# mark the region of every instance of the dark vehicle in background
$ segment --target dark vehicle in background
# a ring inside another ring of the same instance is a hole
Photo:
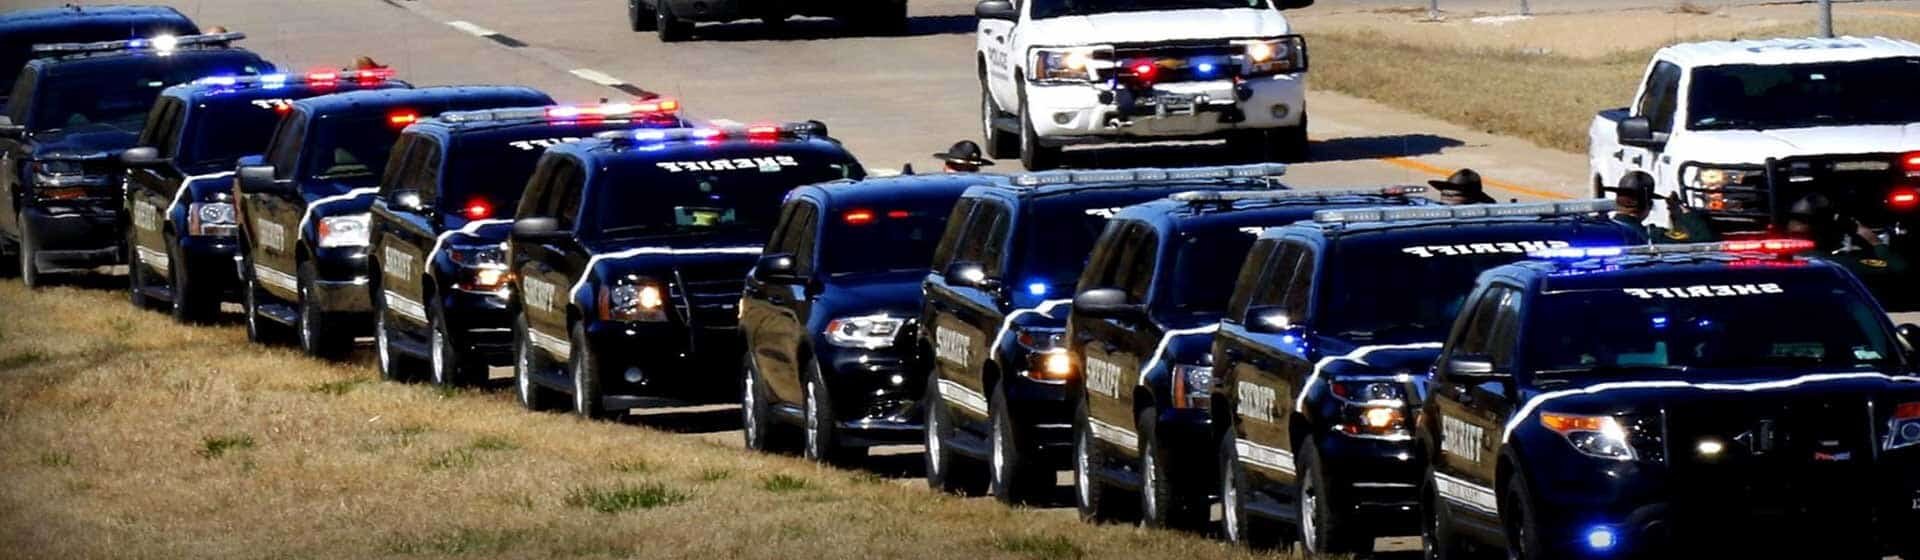
[[[629,21],[632,31],[655,31],[663,42],[685,41],[695,36],[697,22],[726,22],[758,18],[775,28],[794,15],[834,17],[862,31],[877,33],[894,33],[904,31],[908,21],[907,0],[627,0]]]
[[[274,71],[274,65],[249,51],[227,46],[245,35],[231,33],[96,43],[36,45],[39,56],[22,67],[5,115],[0,117],[0,226],[0,242],[17,255],[17,272],[29,287],[40,286],[42,270],[84,270],[125,262],[124,176],[119,154],[137,143],[155,100],[166,87],[216,75],[250,75]]]
[[[1326,210],[1309,221],[1265,232],[1249,254],[1213,343],[1215,393],[1212,397],[1225,514],[1223,532],[1232,541],[1261,545],[1297,541],[1311,553],[1368,553],[1376,537],[1412,534],[1424,458],[1413,449],[1410,419],[1425,389],[1424,375],[1476,278],[1483,270],[1527,258],[1528,251],[1567,247],[1610,246],[1647,242],[1636,230],[1608,218],[1613,200],[1571,202]]]
[[[262,156],[243,158],[236,172],[236,214],[241,240],[239,271],[250,341],[272,343],[284,339],[288,328],[295,330],[301,348],[312,356],[334,359],[344,357],[358,336],[372,334],[373,309],[368,249],[371,242],[370,213],[381,174],[403,129],[422,118],[450,111],[551,105],[550,96],[524,87],[464,86],[356,91],[293,101]]]
[[[741,330],[747,350],[743,362],[743,419],[747,447],[762,450],[785,450],[802,441],[806,457],[842,465],[863,458],[871,445],[917,442],[922,436],[919,400],[924,393],[924,378],[913,374],[912,330],[922,305],[921,284],[956,200],[970,186],[1007,183],[1007,177],[995,175],[943,174],[872,179],[802,187],[789,196],[765,252],[748,276],[741,302]],[[796,441],[792,428],[798,426],[805,436]]]
[[[1285,171],[1284,164],[1262,164],[1246,166],[1041,172],[1014,176],[1012,184],[971,188],[954,207],[924,283],[925,303],[916,328],[916,353],[928,379],[925,390],[928,485],[942,491],[970,493],[984,489],[1006,502],[1024,501],[1051,487],[1070,441],[1075,372],[1070,368],[1063,337],[1072,288],[1109,217],[1126,207],[1187,191],[1271,188]]]
[[[1197,529],[1206,524],[1216,481],[1210,401],[1213,390],[1212,335],[1228,306],[1235,278],[1257,236],[1264,230],[1311,218],[1317,210],[1342,207],[1427,204],[1426,187],[1386,187],[1370,189],[1189,192],[1122,210],[1109,220],[1080,276],[1065,334],[1067,352],[1082,382],[1074,406],[1073,465],[1077,503],[1085,520],[1112,519],[1135,508],[1111,497],[1114,486],[1138,492],[1137,512],[1147,526]]]
[[[240,282],[234,263],[239,247],[233,192],[234,170],[238,158],[263,151],[283,116],[290,112],[294,100],[338,92],[409,87],[401,82],[383,79],[340,79],[337,71],[302,74],[267,74],[255,76],[214,76],[164,90],[150,112],[136,147],[124,151],[120,159],[127,172],[124,212],[128,215],[129,291],[132,303],[143,307],[156,300],[167,303],[174,318],[183,322],[207,322],[219,312],[220,304],[239,295]]]
[[[557,408],[559,395],[570,395],[574,412],[588,418],[607,418],[666,399],[737,394],[740,304],[744,281],[774,229],[789,191],[804,185],[866,176],[860,164],[817,123],[606,132],[594,139],[556,145],[541,159],[520,203],[508,248],[516,338],[516,385],[521,404],[536,411]]]
[[[139,5],[93,5],[83,6],[71,4],[55,8],[9,10],[0,14],[0,113],[4,111],[20,70],[28,60],[36,58],[32,51],[33,44],[80,43],[148,38],[162,35],[183,36],[200,34],[199,28],[186,16],[171,7]]]
[[[371,211],[372,258],[376,356],[383,378],[403,381],[425,376],[437,385],[467,385],[486,380],[489,367],[510,364],[512,344],[506,253],[512,212],[546,148],[613,130],[681,127],[676,100],[651,100],[603,105],[532,107],[446,113],[408,127],[395,145]]]
[[[1838,263],[1790,256],[1812,245],[1803,241],[1740,241],[1715,244],[1546,250],[1549,259],[1500,267],[1481,275],[1433,369],[1432,390],[1418,411],[1416,454],[1431,458],[1421,485],[1425,542],[1432,558],[1461,558],[1468,544],[1505,550],[1510,558],[1727,557],[1915,558],[1920,552],[1920,507],[1920,378],[1915,378],[1914,346],[1920,327],[1894,327],[1860,281]]]

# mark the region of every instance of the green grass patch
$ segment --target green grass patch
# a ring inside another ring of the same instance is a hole
[[[1083,558],[1086,554],[1084,550],[1064,536],[1052,535],[1018,535],[1014,536],[996,536],[991,543],[996,549],[1030,558],[1049,560],[1066,560]]]
[[[637,485],[624,485],[611,488],[589,487],[578,487],[571,490],[565,500],[567,505],[610,514],[669,506],[684,502],[692,498],[689,494],[669,488],[660,483],[646,483]]]
[[[254,438],[246,434],[232,434],[219,436],[209,436],[203,439],[201,447],[196,453],[205,459],[214,459],[219,458],[231,452],[253,449],[256,445]]]
[[[765,490],[777,493],[803,491],[812,489],[813,485],[810,481],[804,478],[783,474],[774,474],[761,477],[761,487]]]

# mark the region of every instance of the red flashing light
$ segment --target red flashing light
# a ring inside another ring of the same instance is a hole
[[[469,220],[477,220],[489,218],[494,214],[494,207],[490,202],[483,198],[474,198],[467,203],[461,210],[461,214]]]
[[[846,212],[843,217],[847,224],[857,226],[871,224],[875,219],[875,215],[871,210],[859,209]]]
[[[887,217],[891,219],[905,219],[911,216],[911,212],[904,210],[892,210],[887,213]]]
[[[1920,207],[1920,191],[1910,187],[1895,188],[1888,196],[1887,205],[1894,210],[1907,211]]]
[[[1726,251],[1733,252],[1797,253],[1811,250],[1815,248],[1815,244],[1811,240],[1797,239],[1765,239],[1761,240],[1729,241],[1725,245]]]
[[[409,112],[397,112],[389,115],[389,120],[390,124],[398,126],[403,126],[412,124],[418,121],[418,114]]]
[[[1894,420],[1905,420],[1920,419],[1920,402],[1910,402],[1899,405],[1895,410]]]

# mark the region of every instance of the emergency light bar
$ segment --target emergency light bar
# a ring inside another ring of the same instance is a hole
[[[1520,203],[1398,208],[1347,209],[1316,211],[1313,221],[1332,224],[1462,219],[1497,217],[1530,217],[1575,216],[1610,212],[1618,209],[1613,199],[1599,199],[1565,202]]]
[[[359,83],[368,83],[388,80],[394,76],[394,70],[382,68],[376,69],[328,71],[318,71],[301,74],[276,73],[272,74],[237,76],[212,76],[200,78],[191,83],[198,85],[212,85],[242,87],[256,86],[271,89],[293,84],[329,85],[344,81]]]
[[[1427,192],[1429,187],[1421,186],[1389,186],[1391,187],[1312,190],[1236,191],[1191,191],[1174,194],[1168,199],[1193,204],[1226,203],[1245,200],[1280,200],[1358,196],[1399,197]]]
[[[448,112],[440,114],[436,119],[452,123],[522,121],[591,121],[672,115],[679,110],[678,102],[669,98],[628,103],[617,103],[581,106],[571,105]]]
[[[32,52],[38,55],[49,55],[148,49],[163,52],[171,51],[183,46],[204,45],[224,45],[246,38],[245,33],[232,32],[224,33],[182,36],[161,35],[148,39],[137,39],[83,43],[61,43],[37,44],[32,46]]]
[[[1792,239],[1760,239],[1705,243],[1581,248],[1573,247],[1538,250],[1529,252],[1530,257],[1559,260],[1604,258],[1626,256],[1650,256],[1718,253],[1762,253],[1778,255],[1793,255],[1813,250],[1817,247],[1812,240]]]
[[[1176,168],[1142,168],[1132,169],[1053,171],[1027,173],[1013,176],[1013,184],[1025,187],[1082,183],[1096,183],[1119,182],[1130,183],[1165,182],[1241,178],[1276,178],[1285,175],[1287,165],[1268,163],[1246,165]]]
[[[715,141],[737,139],[761,141],[802,138],[824,134],[822,126],[811,122],[796,123],[712,126],[695,128],[675,128],[609,131],[596,134],[595,138],[607,140],[622,144],[675,142],[680,141]]]

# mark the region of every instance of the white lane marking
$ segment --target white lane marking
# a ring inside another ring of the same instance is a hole
[[[288,291],[298,292],[297,279],[293,276],[268,267],[263,264],[255,263],[254,268],[255,277],[261,281]]]
[[[299,225],[299,229],[297,233],[302,239],[317,207],[335,202],[357,198],[366,195],[375,194],[379,191],[378,187],[352,189],[342,194],[320,198],[308,204]]]
[[[495,31],[488,29],[467,21],[450,21],[445,24],[478,37],[486,37],[499,34]]]
[[[763,252],[762,246],[751,246],[749,247],[725,247],[678,249],[662,247],[644,247],[592,256],[576,282],[569,291],[570,301],[578,299],[581,290],[585,288],[597,265],[602,261],[608,259],[622,259],[642,255],[692,255],[715,254],[746,254],[757,255]]]
[[[393,291],[387,290],[383,292],[387,308],[399,314],[422,323],[427,323],[424,305]]]
[[[529,329],[529,333],[535,345],[547,351],[554,357],[561,359],[568,359],[571,355],[571,345],[570,341],[542,333],[536,330]]]
[[[1346,355],[1326,357],[1316,362],[1310,375],[1301,389],[1296,401],[1295,411],[1305,410],[1306,406],[1305,401],[1316,383],[1319,382],[1325,367],[1336,361],[1343,360],[1359,362],[1375,351],[1390,350],[1439,349],[1443,344],[1436,342],[1393,345],[1377,345],[1361,346]]]
[[[627,84],[624,80],[596,70],[585,68],[578,68],[569,71],[575,76],[595,83],[604,86],[612,87]]]
[[[1525,403],[1509,421],[1503,431],[1501,443],[1507,443],[1515,429],[1523,422],[1541,405],[1552,400],[1574,395],[1593,394],[1614,390],[1675,388],[1689,388],[1707,391],[1728,392],[1752,392],[1792,388],[1811,383],[1865,379],[1877,379],[1902,383],[1920,383],[1920,378],[1904,376],[1895,377],[1879,373],[1829,373],[1807,375],[1790,379],[1742,384],[1718,383],[1694,383],[1682,381],[1650,381],[1603,383],[1582,388],[1557,391],[1539,395]]]
[[[1136,433],[1130,430],[1092,418],[1088,418],[1089,427],[1096,438],[1110,442],[1125,448],[1138,449],[1138,437]]]
[[[1033,308],[1016,310],[1006,316],[992,343],[988,348],[989,353],[996,351],[1001,345],[1015,320],[1024,315],[1036,313],[1053,319],[1052,310],[1058,306],[1071,303],[1071,299],[1045,300]]]
[[[1235,443],[1237,454],[1241,462],[1267,468],[1291,475],[1295,473],[1294,456],[1292,452],[1277,448],[1261,445],[1250,440],[1236,438]]]
[[[939,392],[945,401],[956,404],[985,416],[989,413],[987,400],[979,393],[953,380],[941,379],[939,383]]]
[[[1436,492],[1450,501],[1478,509],[1491,514],[1498,514],[1498,500],[1493,490],[1462,479],[1435,472]]]
[[[217,179],[234,175],[235,171],[224,171],[210,174],[188,176],[182,182],[167,210],[166,216],[170,218],[177,209],[183,204],[192,184],[198,181]]]
[[[157,250],[145,247],[136,247],[141,261],[158,269],[162,274],[170,273],[170,258],[168,254]]]
[[[1218,323],[1211,325],[1189,329],[1174,329],[1166,332],[1146,365],[1139,370],[1137,377],[1137,385],[1144,386],[1150,372],[1154,370],[1163,359],[1165,352],[1171,341],[1176,337],[1203,334],[1212,334],[1218,331]]]

